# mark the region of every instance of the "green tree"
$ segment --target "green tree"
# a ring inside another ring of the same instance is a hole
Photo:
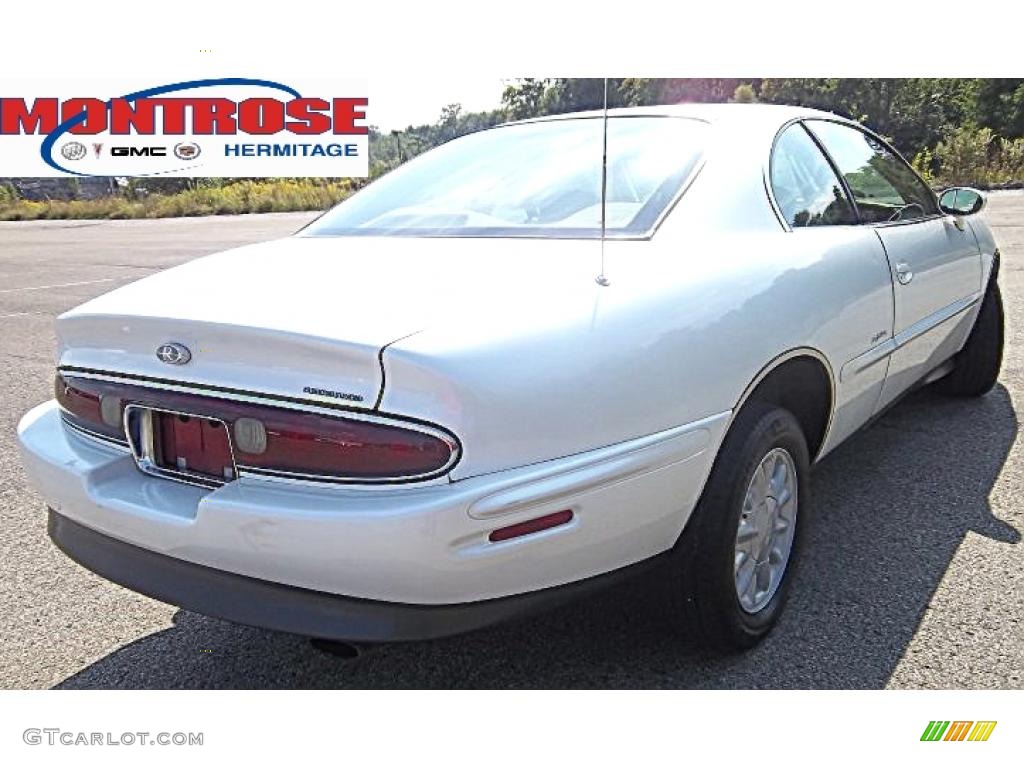
[[[959,125],[973,116],[974,80],[947,78],[797,78],[763,80],[759,97],[764,102],[797,105],[824,110],[862,122],[893,141],[898,149],[912,156],[922,148],[933,146],[952,126]]]
[[[605,83],[603,78],[559,78],[548,86],[540,102],[544,114],[559,114],[568,112],[601,109],[604,104],[604,93]],[[612,108],[624,105],[619,89],[621,79],[608,79],[608,107]]]
[[[541,101],[548,86],[551,81],[547,79],[520,78],[507,84],[502,95],[502,103],[510,119],[517,120],[536,116],[541,114]]]
[[[608,107],[641,106],[687,102],[725,102],[733,99],[739,89],[746,99],[756,100],[761,80],[746,78],[684,78],[670,79],[648,78],[608,78]],[[506,86],[502,101],[510,118],[519,119],[532,116],[598,109],[603,106],[604,82],[603,78],[557,78],[550,80],[519,79]]]
[[[1004,137],[1013,138],[1024,136],[1024,79],[986,79],[977,81],[974,108],[976,121],[981,125],[992,128],[996,133]]]
[[[733,94],[731,101],[738,103],[754,103],[758,101],[757,94],[752,85],[748,83],[744,83],[737,86]]]

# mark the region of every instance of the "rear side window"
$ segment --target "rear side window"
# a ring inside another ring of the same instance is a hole
[[[906,163],[880,141],[866,133],[848,125],[818,120],[806,123],[822,143],[843,176],[851,191],[863,222],[868,224],[919,219],[938,213],[936,201],[929,188]]]
[[[855,213],[839,179],[817,145],[800,124],[794,124],[785,130],[776,141],[770,166],[771,183],[776,202],[785,220],[792,227],[852,224],[856,223]]]

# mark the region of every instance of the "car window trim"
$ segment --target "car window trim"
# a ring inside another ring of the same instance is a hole
[[[801,230],[817,229],[821,227],[793,227],[783,214],[777,200],[771,178],[772,163],[774,162],[778,141],[785,132],[794,125],[798,125],[817,147],[840,184],[857,220],[848,224],[828,224],[827,227],[847,227],[860,226],[863,222],[850,189],[831,157],[820,143],[815,135],[803,123],[805,118],[799,117],[790,120],[783,124],[776,133],[772,143],[767,166],[763,170],[764,183],[771,207],[784,230],[790,232]]]
[[[823,143],[806,124],[805,120],[799,120],[797,123],[822,154],[841,186],[854,214],[856,220],[852,225],[859,225],[864,223],[864,221],[855,197],[850,186],[831,155],[826,149]]]
[[[808,133],[814,138],[834,169],[838,172],[838,167],[822,141],[818,140],[812,129],[807,123],[820,122],[826,122],[844,126],[868,136],[876,141],[902,163],[921,184],[933,202],[937,212],[919,218],[902,221],[870,222],[864,220],[860,213],[851,190],[843,175],[839,174],[844,187],[852,200],[858,215],[858,225],[865,225],[875,227],[903,226],[921,223],[945,217],[939,208],[937,195],[900,152],[875,132],[857,123],[832,117],[807,116],[798,119]]]

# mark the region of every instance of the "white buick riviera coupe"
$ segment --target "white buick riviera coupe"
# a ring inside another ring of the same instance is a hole
[[[883,139],[858,124],[813,110],[763,105],[693,105],[563,115],[501,126],[452,141],[407,163],[329,211],[294,236],[197,259],[97,298],[60,316],[55,398],[24,415],[18,430],[27,473],[49,505],[49,537],[72,559],[118,584],[186,609],[243,623],[329,639],[369,642],[421,639],[463,632],[583,593],[643,566],[657,565],[667,619],[716,649],[746,648],[762,638],[779,618],[809,521],[810,466],[915,386],[930,384],[950,396],[981,396],[996,383],[1004,345],[998,250],[978,213],[985,201],[979,191],[954,187],[937,196]]]

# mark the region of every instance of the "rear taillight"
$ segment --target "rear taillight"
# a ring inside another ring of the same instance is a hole
[[[65,414],[65,418],[76,426],[122,442],[126,441],[121,417],[123,410],[123,406],[116,394],[109,391],[105,393],[99,382],[83,379],[68,379],[57,373],[55,380],[55,397]]]
[[[414,477],[433,474],[445,467],[451,460],[453,445],[437,436],[388,424],[332,417],[320,414],[273,407],[246,408],[246,416],[262,423],[265,430],[265,449],[258,453],[247,453],[235,439],[237,464],[260,471],[364,479],[384,477]]]
[[[425,479],[449,470],[457,457],[457,440],[440,428],[372,415],[363,417],[351,412],[328,413],[218,397],[68,375],[58,374],[55,388],[58,401],[71,424],[124,442],[123,409],[130,405],[215,419],[226,423],[231,439],[234,459],[240,471],[268,475],[294,476],[314,479],[380,482]]]

